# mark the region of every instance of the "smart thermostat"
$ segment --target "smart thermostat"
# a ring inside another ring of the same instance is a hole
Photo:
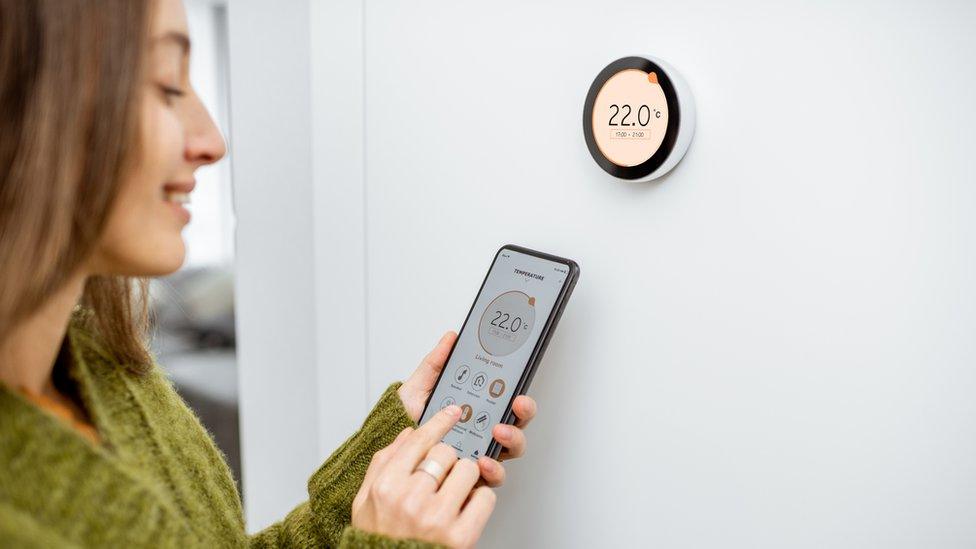
[[[583,111],[583,128],[586,144],[596,163],[608,173],[618,178],[629,180],[648,181],[664,175],[680,161],[691,143],[695,125],[695,104],[691,92],[683,78],[671,66],[654,57],[630,56],[613,61],[600,72],[589,88]]]

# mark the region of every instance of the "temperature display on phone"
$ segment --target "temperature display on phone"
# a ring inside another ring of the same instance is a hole
[[[506,356],[522,347],[527,340],[535,321],[535,299],[524,292],[515,290],[503,293],[494,299],[489,305],[482,316],[479,328],[479,341],[483,349],[488,353],[495,356]]]

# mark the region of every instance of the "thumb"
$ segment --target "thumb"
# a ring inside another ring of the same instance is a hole
[[[400,397],[411,418],[415,421],[419,420],[425,403],[433,389],[458,336],[452,331],[447,331],[432,350],[422,359],[420,364],[411,376],[402,385],[399,390]]]
[[[426,389],[433,385],[436,381],[438,376],[443,368],[457,338],[457,334],[452,331],[447,331],[441,338],[435,346],[422,360],[415,374],[419,374],[420,380]]]

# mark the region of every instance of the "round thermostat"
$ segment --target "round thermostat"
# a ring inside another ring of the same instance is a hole
[[[583,112],[583,128],[586,144],[592,156],[599,166],[609,174],[622,179],[644,181],[655,179],[667,173],[681,160],[691,143],[695,124],[695,106],[693,97],[684,79],[671,67],[659,59],[651,57],[632,56],[619,59],[606,66],[594,80],[587,94]]]

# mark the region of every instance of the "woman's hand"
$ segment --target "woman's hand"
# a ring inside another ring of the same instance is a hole
[[[515,426],[499,424],[493,428],[492,435],[503,447],[498,461],[488,457],[479,457],[478,464],[481,474],[488,486],[500,486],[505,480],[505,468],[498,462],[519,457],[525,452],[526,440],[523,429],[536,414],[537,408],[536,402],[530,397],[521,394],[513,402],[513,412],[517,419]],[[398,391],[400,397],[410,417],[415,421],[419,421],[425,404],[434,387],[457,337],[453,331],[448,331],[425,357],[410,378],[403,383]]]
[[[407,428],[388,446],[375,454],[366,472],[363,483],[352,505],[352,525],[359,529],[396,538],[408,538],[462,548],[474,547],[495,507],[496,495],[488,486],[475,486],[479,479],[479,467],[470,459],[458,459],[455,449],[440,441],[459,419],[461,411],[456,404],[440,411],[418,429]],[[416,468],[424,459],[436,462],[442,470],[437,476]]]

